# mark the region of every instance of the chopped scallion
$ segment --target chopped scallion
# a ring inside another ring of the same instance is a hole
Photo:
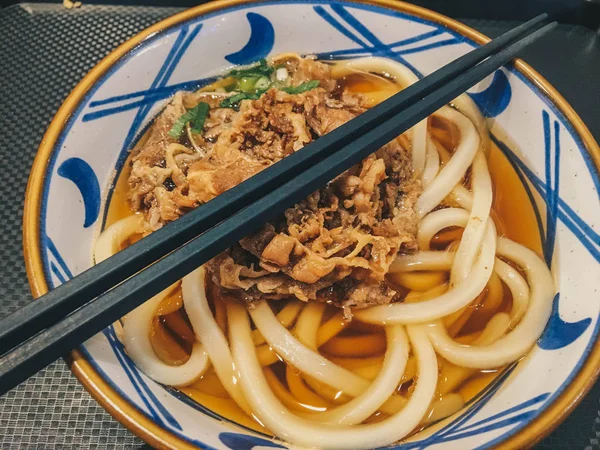
[[[220,107],[225,108],[237,108],[240,102],[247,99],[251,100],[255,100],[261,97],[265,93],[267,89],[261,89],[251,93],[241,92],[225,99],[220,103]]]
[[[285,87],[280,89],[289,94],[297,94],[305,92],[313,89],[319,86],[319,80],[313,80],[306,82],[296,86]]]
[[[260,77],[255,83],[254,87],[256,90],[260,90],[267,89],[270,87],[271,83],[270,79],[266,77]]]
[[[259,78],[254,76],[252,77],[243,77],[238,80],[235,90],[237,90],[248,93],[252,92],[255,90],[255,86]]]
[[[195,108],[197,110],[195,118],[191,122],[191,132],[198,134],[202,133],[203,128],[210,108],[209,104],[204,102],[200,102]]]
[[[196,133],[201,133],[205,121],[210,107],[206,102],[201,102],[193,108],[189,110],[178,118],[168,133],[173,139],[179,139],[185,126],[189,121],[192,125],[192,131]]]

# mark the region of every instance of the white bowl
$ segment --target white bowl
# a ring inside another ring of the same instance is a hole
[[[157,24],[119,47],[84,78],[59,110],[40,147],[27,192],[25,219],[25,252],[32,291],[38,296],[91,266],[92,245],[103,225],[113,181],[121,168],[129,148],[171,94],[216,75],[233,64],[245,64],[275,53],[294,51],[338,58],[351,58],[373,54],[397,58],[420,75],[427,74],[486,41],[485,37],[457,22],[418,7],[392,1],[340,2],[289,0],[255,4],[241,0],[208,4],[185,12]],[[510,367],[462,411],[406,440],[392,448],[485,448],[504,443],[518,449],[539,440],[563,419],[596,379],[600,357],[599,332],[600,227],[599,176],[600,151],[585,126],[557,92],[525,63],[503,68],[468,92],[491,122],[508,132],[510,141],[499,135],[493,137],[519,174],[536,209],[546,257],[559,290],[547,329],[527,358]],[[147,378],[130,362],[111,326],[82,345],[72,356],[72,369],[89,391],[119,420],[144,439],[156,446],[249,449],[255,446],[286,447],[270,438],[237,425]]]

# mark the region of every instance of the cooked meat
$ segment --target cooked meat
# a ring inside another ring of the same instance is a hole
[[[282,217],[246,238],[208,263],[207,267],[217,285],[251,302],[260,299],[279,299],[294,296],[305,301],[325,301],[349,309],[390,302],[396,294],[385,282],[385,276],[396,254],[415,252],[417,220],[413,207],[421,191],[420,183],[413,177],[409,150],[403,139],[398,138],[285,212]],[[363,112],[366,103],[361,96],[339,86],[330,74],[329,66],[310,59],[297,59],[286,62],[293,87],[311,80],[319,80],[319,87],[299,93],[289,93],[273,87],[257,99],[240,101],[239,110],[220,108],[215,96],[199,93],[182,93],[177,95],[158,118],[145,143],[132,153],[129,200],[132,210],[145,212],[145,232],[151,232],[196,206],[206,202]],[[201,101],[207,101],[211,107],[205,122],[203,135],[195,140],[203,152],[195,152],[170,137],[168,131],[180,115]]]

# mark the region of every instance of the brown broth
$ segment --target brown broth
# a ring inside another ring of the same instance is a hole
[[[495,145],[491,144],[488,156],[488,163],[494,188],[492,216],[498,228],[498,233],[522,244],[541,254],[541,242],[533,209],[526,192],[509,161]],[[374,376],[373,367],[385,355],[385,334],[382,328],[357,322],[353,322],[320,348],[324,355],[365,377]],[[181,291],[178,289],[161,303],[151,333],[151,342],[158,356],[166,362],[177,365],[185,362],[189,357],[194,336],[182,306]],[[285,405],[300,410],[325,409],[350,399],[345,395],[310,379],[303,380],[295,369],[279,360],[264,371],[269,383]],[[211,368],[203,377],[180,391],[204,406],[232,421],[261,432],[269,433],[256,419],[245,414],[229,396],[214,372]],[[467,345],[483,328],[493,313],[510,309],[512,300],[508,290],[504,285],[502,298],[496,308],[487,311],[478,301],[485,298],[488,287],[463,313],[450,333]],[[396,92],[392,81],[377,75],[354,72],[344,74],[339,83],[351,90],[371,96],[373,105]],[[129,166],[127,162],[117,181],[107,213],[107,226],[131,214],[126,200],[128,186]],[[493,381],[499,370],[475,371],[453,391],[460,394],[467,403]],[[435,138],[452,153],[457,131],[436,119],[430,121]],[[432,247],[442,249],[461,238],[462,229],[445,229],[432,240]],[[229,299],[217,298],[219,292],[211,286],[206,287],[220,327],[225,331],[226,321],[222,306]],[[336,308],[327,305],[322,324],[339,312]],[[411,380],[398,387],[398,392],[407,393],[413,388]],[[378,411],[365,422],[375,422],[388,416]],[[441,366],[445,367],[448,363],[440,359]]]

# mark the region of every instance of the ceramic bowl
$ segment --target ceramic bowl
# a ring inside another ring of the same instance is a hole
[[[93,242],[103,226],[113,181],[124,163],[126,153],[164,103],[177,90],[195,88],[234,64],[247,64],[271,54],[290,51],[340,59],[377,55],[393,58],[409,66],[417,75],[425,75],[487,41],[486,37],[457,22],[430,11],[396,1],[343,2],[323,0],[285,0],[266,3],[236,0],[211,3],[181,13],[153,26],[120,46],[100,63],[80,82],[57,113],[42,142],[30,177],[24,221],[26,262],[33,294],[38,296],[91,266]],[[561,96],[534,70],[521,61],[499,70],[468,92],[490,122],[507,131],[510,139],[493,134],[492,138],[517,172],[535,208],[545,256],[559,289],[548,326],[529,356],[507,370],[460,412],[391,448],[488,448],[502,443],[514,449],[533,444],[559,423],[592,385],[597,375],[600,358],[599,332],[600,224],[599,178],[600,150],[585,126]],[[71,369],[95,398],[118,420],[151,444],[159,447],[245,449],[264,447],[287,448],[285,444],[242,427],[150,380],[132,364],[110,326],[81,346],[70,356]]]

